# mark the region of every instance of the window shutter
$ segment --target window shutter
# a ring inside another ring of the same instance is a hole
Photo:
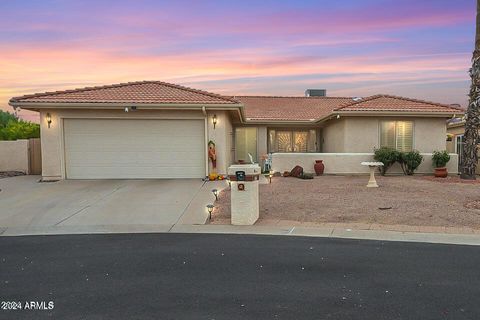
[[[395,133],[395,121],[382,121],[380,125],[380,146],[383,147],[396,148]]]
[[[404,152],[408,152],[413,150],[413,122],[411,121],[398,121],[396,125],[396,138],[397,150]]]

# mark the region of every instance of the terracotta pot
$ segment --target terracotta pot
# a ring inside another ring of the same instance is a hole
[[[238,160],[238,162],[237,160],[238,164],[245,164],[245,160]]]
[[[314,169],[315,171],[317,176],[322,175],[324,172],[324,167],[323,160],[315,160]]]
[[[443,168],[436,168],[434,169],[434,173],[435,177],[444,178],[446,178],[448,174],[447,168],[445,167],[441,167]]]

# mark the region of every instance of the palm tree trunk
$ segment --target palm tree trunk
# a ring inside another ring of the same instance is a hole
[[[471,84],[469,96],[469,103],[466,115],[465,133],[464,136],[465,142],[463,150],[463,158],[462,171],[460,176],[462,179],[475,180],[476,178],[476,169],[478,161],[478,149],[480,122],[480,0],[477,0],[476,34],[475,43],[475,49],[473,53],[472,63],[472,67],[470,70]]]

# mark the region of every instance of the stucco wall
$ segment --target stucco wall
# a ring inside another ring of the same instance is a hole
[[[339,119],[333,119],[326,123],[325,127],[322,128],[321,135],[321,139],[322,151],[326,153],[345,152],[345,121],[344,117]]]
[[[323,152],[369,153],[379,146],[380,139],[379,122],[385,120],[406,120],[414,122],[414,149],[424,153],[430,153],[436,150],[446,150],[446,123],[444,118],[423,118],[419,117],[413,118],[365,117],[343,117],[339,119],[333,119],[326,123],[323,129]]]
[[[232,141],[233,131],[232,124],[229,117],[228,112],[224,111],[210,111],[207,113],[208,117],[207,125],[208,124],[208,139],[214,141],[216,145],[217,165],[217,173],[222,174],[226,174],[228,168],[232,162],[232,155],[231,151],[232,147]],[[213,116],[216,115],[217,119],[217,123],[214,130],[213,123]],[[212,172],[212,165],[209,160],[209,172]]]
[[[29,174],[29,141],[22,139],[23,140],[9,141],[0,141],[0,171],[20,171]]]
[[[362,166],[360,162],[369,161],[373,161],[373,153],[277,153],[273,154],[272,169],[277,172],[291,171],[297,165],[301,165],[306,173],[313,173],[315,160],[324,160],[325,174],[366,174],[370,171],[367,166]],[[423,153],[424,160],[416,172],[420,174],[429,174],[433,173],[433,167],[431,159],[432,153]],[[450,174],[456,174],[458,171],[458,156],[450,153],[451,159],[447,165],[448,170]],[[388,170],[388,174],[403,174],[400,166],[397,163]]]
[[[95,118],[118,119],[205,119],[205,115],[200,110],[142,110],[132,111],[125,113],[122,107],[110,110],[91,110],[69,109],[43,110],[40,114],[41,137],[42,141],[42,175],[44,180],[54,180],[65,178],[63,135],[63,118]],[[226,173],[226,169],[231,162],[230,150],[228,147],[228,136],[232,129],[228,113],[223,111],[208,112],[207,131],[208,139],[215,140],[217,151],[217,172],[222,174]],[[213,114],[217,114],[217,122],[216,129],[213,130],[212,118]],[[52,122],[49,129],[45,118],[47,113],[50,113]]]
[[[260,161],[262,156],[266,155],[268,152],[268,136],[267,127],[265,126],[258,126],[257,129],[258,129],[257,134],[257,149],[258,159],[260,163]]]

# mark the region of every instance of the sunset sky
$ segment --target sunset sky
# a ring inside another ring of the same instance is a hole
[[[159,80],[181,84],[222,94],[302,95],[306,88],[326,88],[329,96],[363,96],[380,93],[401,95],[447,103],[466,104],[469,84],[468,71],[474,42],[475,20],[475,0],[421,0],[263,1],[184,1],[134,0],[130,1],[2,0],[0,4],[0,108],[9,110],[8,99],[23,94],[140,80]],[[21,116],[35,121],[35,116],[23,110]]]

